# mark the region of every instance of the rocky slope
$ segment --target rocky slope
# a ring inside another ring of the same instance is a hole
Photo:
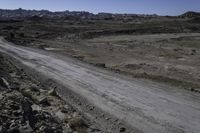
[[[79,133],[94,132],[99,132],[101,131],[91,125],[75,110],[70,105],[66,103],[57,96],[53,88],[46,88],[38,81],[25,74],[23,70],[13,65],[10,61],[6,59],[2,56],[0,56],[0,133],[30,133],[34,132],[35,133],[74,133],[81,132]]]

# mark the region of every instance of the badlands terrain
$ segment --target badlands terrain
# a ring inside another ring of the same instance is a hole
[[[174,133],[191,132],[198,133],[200,120],[200,101],[199,97],[200,93],[200,17],[199,13],[189,12],[179,16],[135,15],[117,15],[104,13],[96,15],[84,12],[80,13],[74,12],[60,13],[40,12],[30,16],[25,10],[20,9],[15,11],[4,11],[0,21],[0,50],[1,54],[0,63],[0,86],[1,90],[0,95],[1,103],[0,128],[0,132],[115,132],[170,132]]]

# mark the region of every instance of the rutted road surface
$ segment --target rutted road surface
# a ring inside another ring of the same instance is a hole
[[[180,132],[195,133],[200,133],[200,95],[197,93],[193,93],[186,90],[178,89],[152,82],[143,80],[134,79],[109,72],[74,60],[67,57],[65,58],[40,50],[16,46],[0,39],[0,51],[16,59],[21,63],[34,70],[65,86],[73,92],[84,98],[96,107],[112,115],[135,129],[137,129],[136,132],[155,133],[165,133],[172,132],[176,133]],[[64,88],[62,92],[65,92]]]

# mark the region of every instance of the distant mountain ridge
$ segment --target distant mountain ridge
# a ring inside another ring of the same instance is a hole
[[[32,17],[34,16],[51,18],[54,17],[62,17],[71,15],[78,16],[89,16],[94,14],[88,12],[82,11],[78,12],[72,11],[74,12],[67,11],[57,12],[53,12],[46,10],[27,10],[19,8],[19,9],[12,10],[6,9],[0,9],[0,17],[5,18],[19,18]]]
[[[85,11],[67,11],[69,10],[64,11],[60,11],[54,12],[46,10],[27,10],[20,8],[18,9],[11,10],[9,9],[0,9],[0,18],[3,19],[28,18],[36,18],[36,17],[57,19],[60,18],[66,18],[70,17],[82,19],[117,19],[121,20],[121,19],[125,20],[129,20],[137,18],[140,18],[159,17],[158,15],[154,14],[149,14],[151,15],[145,14],[121,14],[105,13],[101,13],[95,14]],[[200,16],[200,14],[199,12],[195,12],[189,11],[191,12],[187,12],[179,16],[180,17],[195,17]]]
[[[89,12],[83,11],[71,11],[65,10],[67,11],[62,11],[54,12],[46,10],[27,10],[19,8],[19,9],[10,10],[8,9],[0,9],[0,18],[29,18],[37,16],[37,17],[54,18],[62,18],[71,16],[76,17],[78,17],[82,19],[94,18],[99,19],[114,19],[112,18],[121,19],[131,19],[137,17],[155,17],[159,16],[155,14],[150,15],[142,14],[118,14],[106,13],[102,13],[94,14]]]

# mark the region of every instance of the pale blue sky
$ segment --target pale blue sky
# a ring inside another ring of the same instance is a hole
[[[31,9],[47,9],[53,11],[64,11],[62,10],[78,11],[82,10],[91,12],[95,13],[102,12],[123,13],[133,13],[148,14],[152,14],[154,13],[162,15],[178,15],[183,13],[187,11],[196,11],[200,12],[200,0],[0,0],[0,8],[7,9],[14,9],[18,8]]]

